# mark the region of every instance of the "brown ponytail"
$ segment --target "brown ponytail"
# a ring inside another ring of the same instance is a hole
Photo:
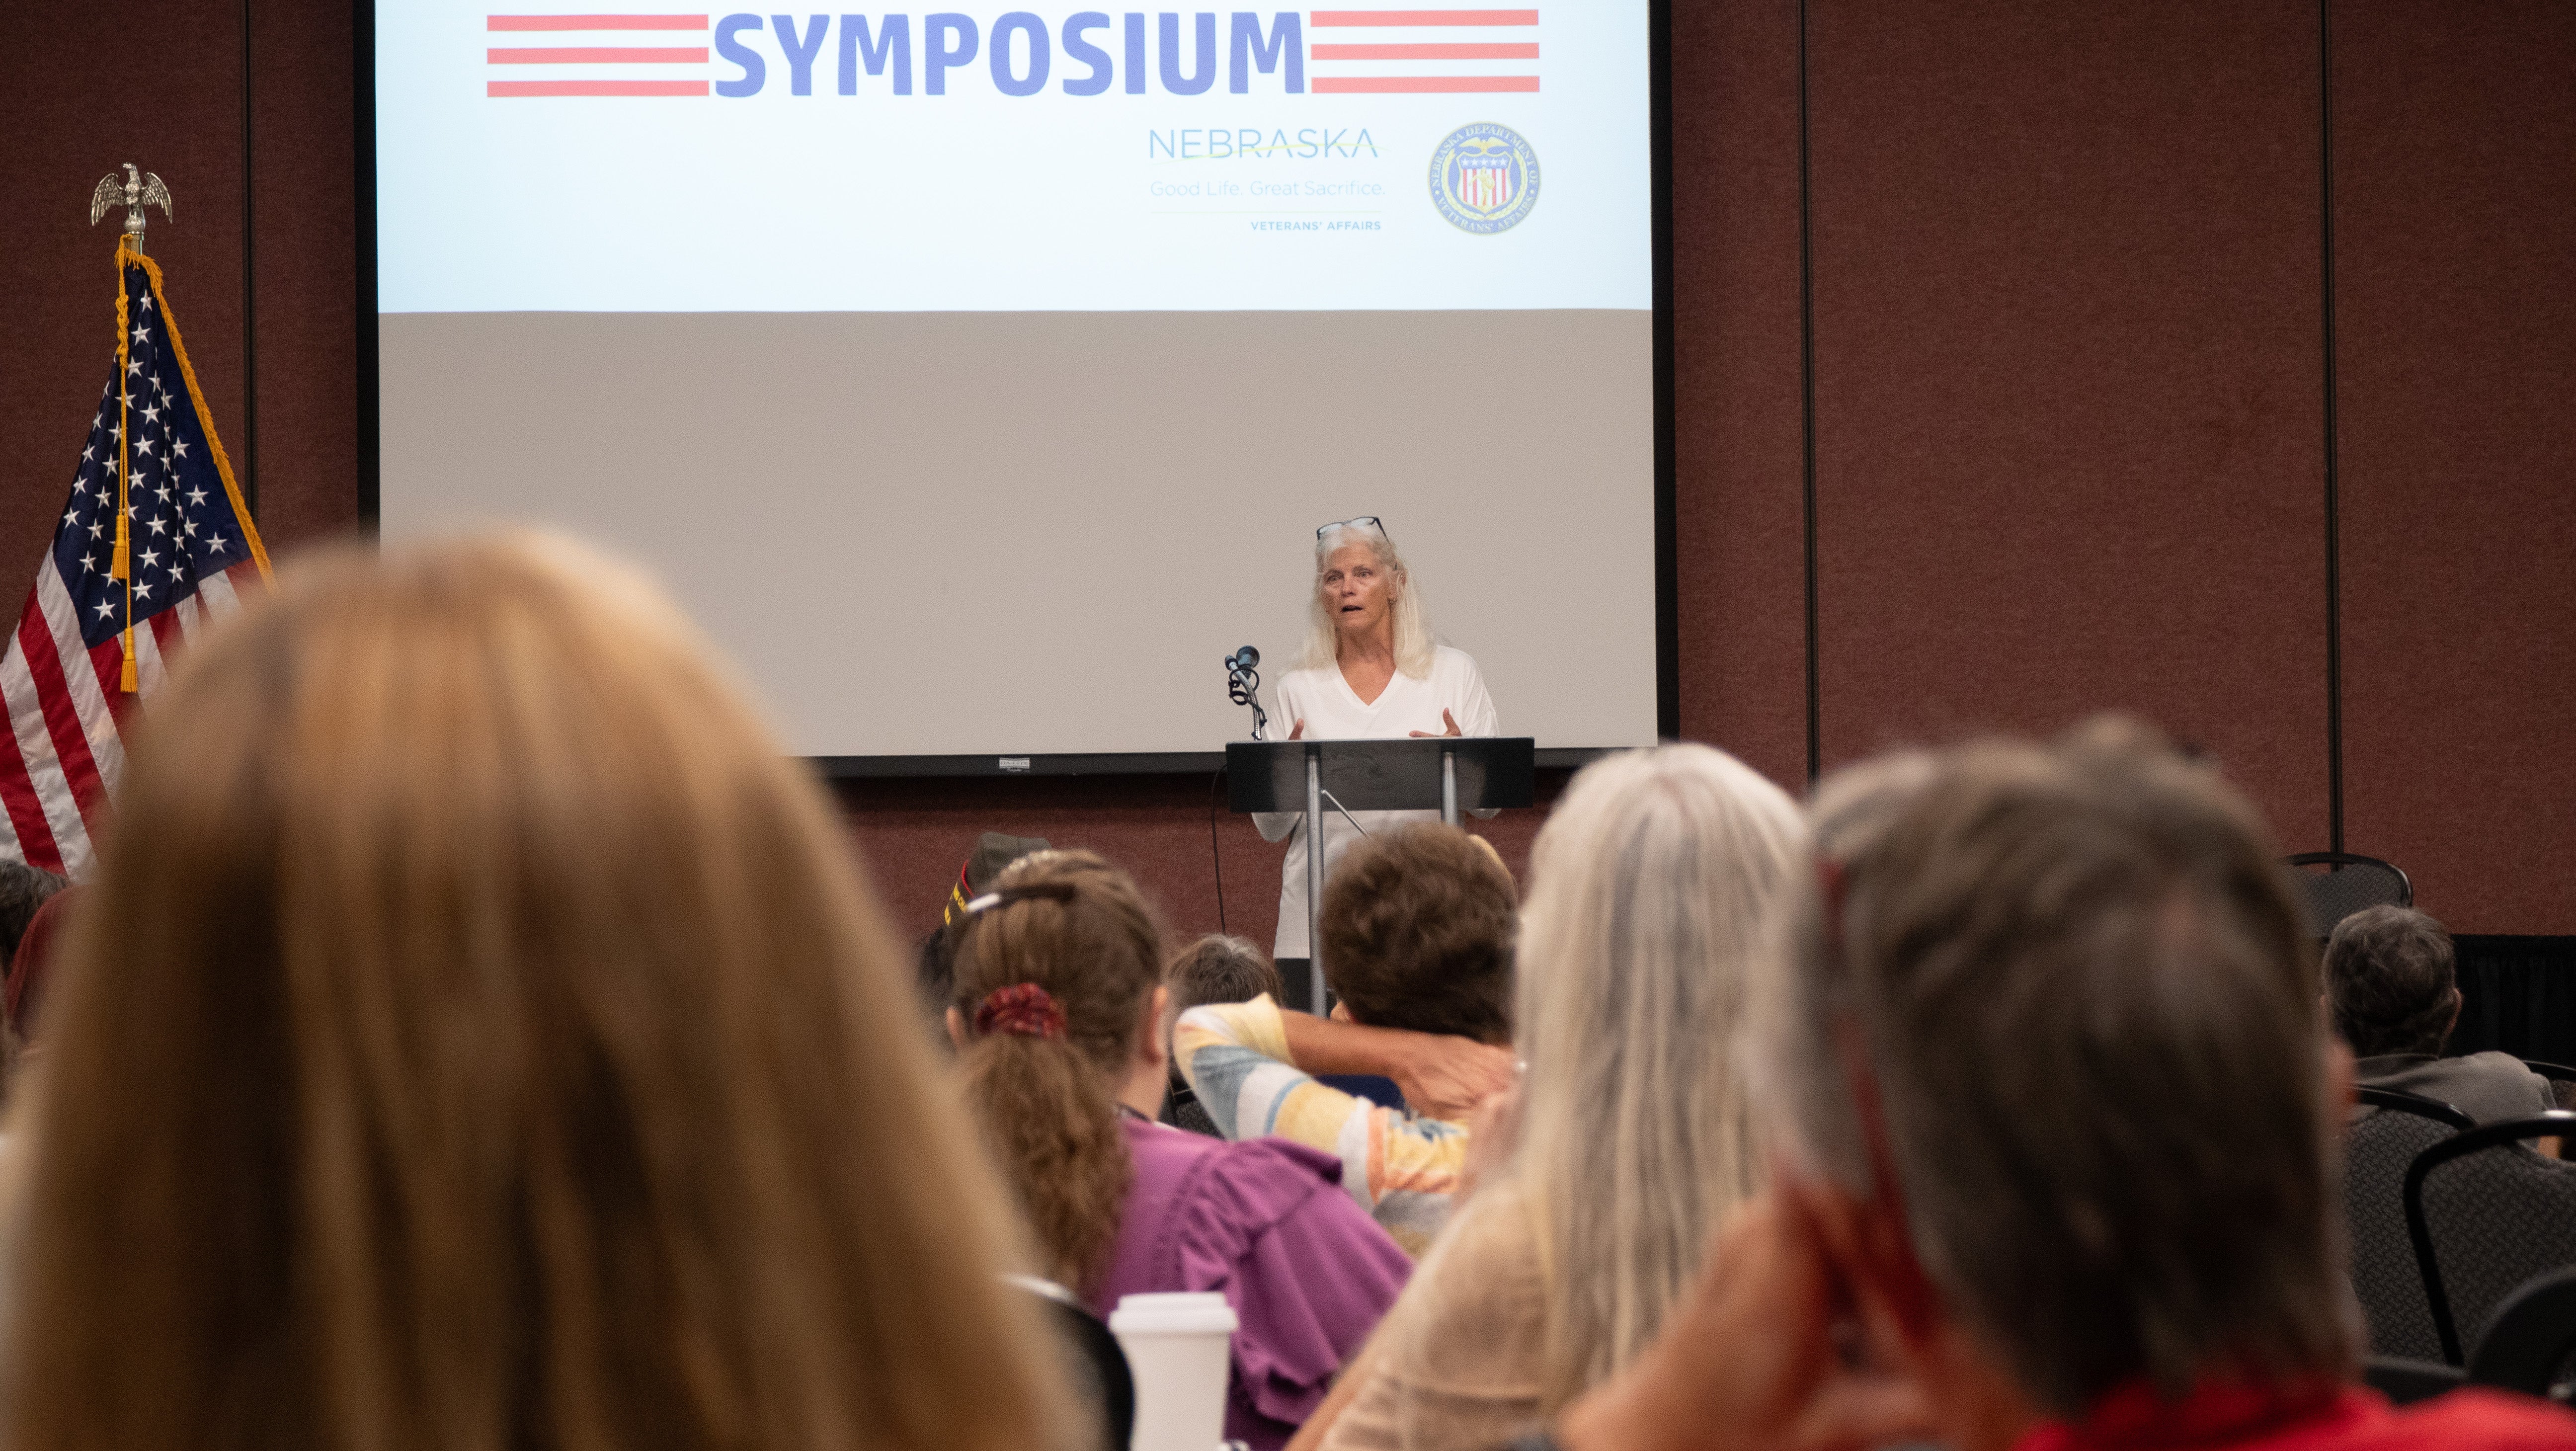
[[[970,1038],[961,1059],[967,1095],[997,1162],[1018,1196],[1045,1273],[1064,1284],[1082,1289],[1106,1271],[1133,1166],[1119,1126],[1115,1092],[1135,1053],[1146,1003],[1161,980],[1161,933],[1131,878],[1090,852],[1046,852],[1019,862],[995,881],[998,899],[962,920],[957,930],[954,1005]]]

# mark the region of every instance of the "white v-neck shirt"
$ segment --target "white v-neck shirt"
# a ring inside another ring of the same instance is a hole
[[[1463,651],[1440,645],[1429,677],[1418,679],[1396,672],[1374,702],[1362,702],[1337,667],[1290,671],[1278,680],[1276,723],[1289,730],[1302,719],[1305,739],[1404,739],[1417,730],[1430,735],[1445,734],[1444,709],[1467,737],[1497,736],[1497,714],[1474,659]],[[1295,959],[1308,957],[1307,846],[1301,813],[1259,813],[1255,821],[1266,841],[1288,838],[1274,957]],[[1358,835],[1350,822],[1327,804],[1324,833],[1327,873]],[[1439,820],[1437,810],[1352,812],[1361,827],[1372,833],[1409,822]]]

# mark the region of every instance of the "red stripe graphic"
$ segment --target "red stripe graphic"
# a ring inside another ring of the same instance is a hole
[[[1538,92],[1540,88],[1538,76],[1479,77],[1446,76],[1442,77],[1314,77],[1309,80],[1309,90],[1318,93],[1476,93]]]
[[[694,15],[487,15],[487,30],[494,31],[672,30],[708,30],[708,16]]]
[[[1310,47],[1310,58],[1316,60],[1533,60],[1539,59],[1539,46],[1535,43],[1441,43],[1337,44],[1323,43]]]
[[[687,96],[704,97],[710,94],[708,81],[594,81],[487,81],[487,97],[516,97]]]
[[[1534,10],[1490,10],[1316,11],[1311,13],[1310,25],[1314,27],[1481,26],[1535,26],[1540,12]]]
[[[708,58],[708,49],[683,47],[519,47],[487,49],[487,61],[492,64],[625,63],[705,63]]]

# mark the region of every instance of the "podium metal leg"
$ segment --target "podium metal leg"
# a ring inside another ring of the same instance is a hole
[[[1444,745],[1441,752],[1442,782],[1442,796],[1441,813],[1444,824],[1454,828],[1460,825],[1456,771],[1456,759],[1454,749]]]
[[[1324,824],[1320,778],[1320,754],[1310,746],[1305,754],[1305,778],[1306,798],[1305,825],[1308,850],[1308,958],[1310,978],[1309,1005],[1314,1014],[1322,1017],[1327,1010],[1323,952],[1320,940],[1320,904],[1325,876]]]

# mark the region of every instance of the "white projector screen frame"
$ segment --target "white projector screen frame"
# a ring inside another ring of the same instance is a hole
[[[1190,734],[1208,740],[1207,749],[1121,749],[1113,736],[1054,751],[1024,748],[1006,735],[966,742],[963,750],[900,749],[872,754],[835,753],[789,737],[829,773],[841,776],[1043,774],[1209,770],[1222,764],[1222,742],[1246,736],[1250,713],[1224,702],[1219,653],[1246,642],[1262,648],[1265,703],[1276,706],[1271,686],[1295,662],[1303,568],[1294,540],[1312,507],[1299,501],[1276,521],[1256,507],[1233,517],[1141,522],[1135,534],[1140,557],[1191,547],[1238,559],[1264,601],[1258,619],[1187,644],[1176,666],[1214,703]],[[1669,198],[1668,0],[1648,0],[1652,285],[1648,366],[1624,383],[1644,390],[1632,403],[1646,419],[1652,491],[1640,518],[1626,524],[1652,530],[1653,578],[1618,582],[1650,604],[1654,734],[1668,739],[1678,733]],[[1399,480],[1383,479],[1353,493],[1351,512],[1383,512],[1423,578],[1436,629],[1448,619],[1442,603],[1508,584],[1480,575],[1477,527],[1415,514]],[[359,0],[357,18],[361,308],[371,314],[377,307],[376,48],[373,4]],[[384,528],[386,434],[380,403],[387,341],[382,328],[362,328],[360,513],[369,528]],[[923,689],[1008,689],[1014,671],[1005,614],[968,628],[942,653],[946,671],[921,680]],[[686,315],[709,330],[825,328],[846,322],[991,325],[999,314],[709,314]],[[1443,627],[1444,636],[1480,655],[1510,734],[1528,734],[1529,706],[1562,682],[1518,679],[1507,651]],[[1504,320],[1566,316],[1508,312],[1344,315],[1386,327],[1499,325]],[[1590,740],[1540,732],[1542,765],[1568,765],[1636,739]],[[793,663],[746,658],[746,669],[773,708],[792,695]],[[628,314],[506,314],[600,339]],[[606,543],[643,555],[670,579],[670,554],[649,537],[627,538],[611,529]],[[1551,532],[1577,546],[1563,552],[1579,568],[1585,519],[1577,500]],[[506,448],[513,427],[533,426],[533,414],[474,436],[464,456]],[[1116,315],[1141,329],[1191,325],[1208,314],[1147,313]],[[1248,319],[1256,326],[1319,317],[1316,313],[1217,314],[1218,323]],[[469,417],[509,394],[504,391],[452,400]],[[719,640],[741,657],[746,636],[715,625]],[[439,339],[395,337],[394,350],[437,347]],[[685,603],[704,614],[687,581],[673,580]],[[1100,647],[1114,658],[1117,641],[1104,635]],[[1093,503],[1117,508],[1117,499],[1094,494]],[[1062,314],[1009,314],[1020,322]]]

